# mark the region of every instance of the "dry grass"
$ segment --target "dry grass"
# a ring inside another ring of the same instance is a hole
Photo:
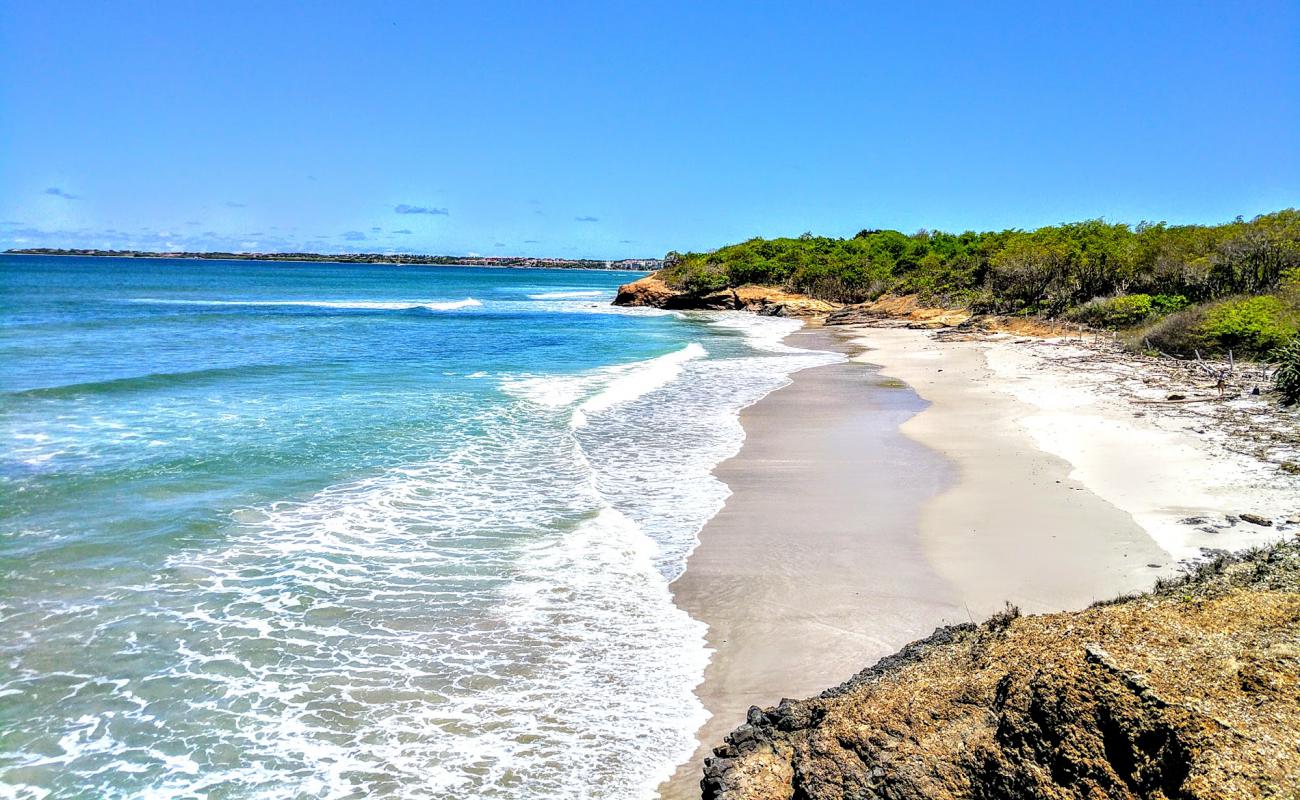
[[[1048,798],[1153,798],[1293,797],[1300,784],[1300,549],[1294,541],[1235,560],[1229,559],[1158,593],[1078,612],[1014,618],[956,630],[909,662],[885,671],[867,671],[834,693],[766,713],[767,719],[808,720],[791,731],[760,724],[747,750],[733,740],[729,748],[736,760],[722,776],[720,797],[828,800],[847,797],[958,798],[1005,796]]]

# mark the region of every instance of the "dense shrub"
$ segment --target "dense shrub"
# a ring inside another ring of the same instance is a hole
[[[1221,354],[1231,350],[1239,356],[1262,356],[1286,342],[1300,331],[1300,310],[1282,294],[1230,298],[1192,307],[1168,316],[1138,331],[1131,339],[1136,346],[1149,345],[1170,354],[1191,355],[1196,352]]]
[[[1300,402],[1300,336],[1295,336],[1288,343],[1277,348],[1269,354],[1269,360],[1275,363],[1274,380],[1277,391],[1282,395],[1283,404],[1292,405]]]
[[[690,292],[702,294],[725,288],[728,284],[728,277],[725,271],[716,265],[707,263],[690,263],[685,266],[678,280],[680,286]]]
[[[1139,330],[1131,336],[1130,343],[1140,349],[1150,347],[1166,353],[1180,355],[1190,355],[1197,351],[1206,352],[1213,350],[1213,343],[1208,340],[1204,331],[1204,323],[1207,310],[1205,306],[1195,306],[1182,311],[1169,315]]]
[[[1109,298],[1097,298],[1071,310],[1065,315],[1067,319],[1095,327],[1116,328],[1124,328],[1136,325],[1146,320],[1152,315],[1154,307],[1152,296],[1144,294],[1135,294]]]
[[[889,292],[921,294],[928,301],[977,303],[986,311],[1058,314],[1097,297],[1149,295],[1152,315],[1172,313],[1187,305],[1237,294],[1275,291],[1286,275],[1300,273],[1300,211],[1290,209],[1215,226],[1140,224],[1136,228],[1094,220],[1022,231],[948,233],[922,230],[910,235],[890,230],[864,230],[847,239],[802,235],[796,238],[754,239],[706,253],[671,254],[665,261],[664,277],[670,284],[698,292],[750,283],[778,285],[832,300],[857,301]]]
[[[1281,298],[1270,294],[1252,297],[1236,298],[1216,304],[1208,309],[1203,326],[1204,334],[1219,350],[1230,349],[1251,354],[1263,354],[1286,343],[1298,330],[1296,311],[1285,304]]]

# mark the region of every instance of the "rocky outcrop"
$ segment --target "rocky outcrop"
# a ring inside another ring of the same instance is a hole
[[[613,304],[625,306],[644,306],[668,309],[727,310],[743,310],[771,316],[806,317],[824,316],[837,309],[838,305],[768,286],[748,285],[702,294],[695,294],[672,288],[655,273],[620,287]]]
[[[966,310],[923,305],[915,295],[896,296],[884,295],[877,300],[846,306],[829,315],[826,321],[827,325],[860,325],[936,329],[957,326],[972,320],[972,313]]]
[[[705,800],[829,800],[981,798],[1152,798],[1294,797],[1300,782],[1300,547],[1294,541],[1238,559],[1222,558],[1188,579],[1164,584],[1155,593],[1074,612],[1021,618],[1012,609],[984,624],[944,628],[816,698],[754,710],[707,762],[702,787]]]
[[[664,308],[674,299],[684,294],[670,287],[658,277],[658,273],[653,273],[647,276],[620,286],[613,304],[621,306],[639,306]]]

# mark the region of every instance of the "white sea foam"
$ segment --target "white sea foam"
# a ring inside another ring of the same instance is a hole
[[[485,439],[468,443],[447,461],[403,468],[324,491],[302,503],[284,503],[243,518],[231,541],[205,557],[173,559],[172,569],[185,578],[162,593],[196,599],[175,612],[177,664],[164,676],[171,682],[200,681],[216,690],[191,713],[192,727],[220,734],[260,767],[219,769],[206,762],[196,776],[188,763],[152,758],[164,794],[193,794],[204,788],[255,785],[252,796],[281,796],[289,789],[338,798],[382,793],[399,796],[648,798],[674,762],[688,755],[704,712],[691,692],[704,667],[703,627],[674,607],[654,559],[658,550],[637,526],[599,496],[597,481],[560,413],[545,425],[523,404],[493,415],[498,424]],[[98,727],[80,736],[70,762],[100,752],[132,756]]]
[[[93,638],[122,637],[115,653],[125,663],[147,652],[153,665],[146,679],[104,684],[89,664],[68,675],[59,696],[98,713],[70,719],[59,751],[22,753],[10,761],[15,775],[53,775],[73,786],[100,785],[103,770],[113,770],[124,787],[103,796],[398,797],[647,799],[692,750],[705,713],[693,692],[708,661],[702,626],[673,605],[667,586],[683,567],[700,528],[723,503],[728,490],[710,471],[742,444],[738,411],[789,380],[790,372],[840,358],[778,345],[792,322],[722,318],[719,324],[745,334],[690,344],[658,358],[566,376],[502,376],[503,397],[463,412],[427,446],[437,456],[329,487],[302,500],[238,509],[220,538],[175,554],[149,583],[120,590],[139,594],[136,618],[103,620]],[[33,676],[19,671],[0,680],[0,694],[26,691]],[[93,606],[59,610],[79,618],[98,612]]]
[[[550,408],[566,406],[583,399],[573,420],[575,425],[585,424],[585,414],[602,412],[615,405],[632,400],[669,382],[680,374],[682,364],[693,359],[704,357],[707,353],[699,343],[691,343],[678,350],[659,357],[636,363],[606,367],[590,372],[573,375],[513,376],[503,379],[500,386],[505,392],[533,403]]]
[[[317,301],[295,300],[212,300],[157,298],[133,298],[128,302],[163,305],[257,307],[303,307],[348,310],[411,310],[419,308],[436,311],[446,311],[483,306],[482,302],[474,298],[468,298],[452,301],[430,300],[395,301],[347,300],[321,300]]]
[[[617,405],[627,403],[667,384],[681,375],[683,366],[686,362],[707,356],[707,352],[700,344],[692,342],[680,350],[645,362],[616,376],[597,394],[587,399],[575,410],[572,420],[574,426],[586,425],[589,415],[604,412]]]
[[[711,324],[719,328],[738,330],[743,333],[751,347],[764,352],[790,354],[806,353],[807,351],[785,344],[783,340],[803,326],[801,321],[795,319],[775,317],[762,317],[746,312],[719,312]]]

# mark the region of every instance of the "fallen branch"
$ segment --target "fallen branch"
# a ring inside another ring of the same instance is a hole
[[[1241,394],[1219,397],[1206,397],[1171,400],[1138,400],[1132,401],[1136,404],[1183,404],[1205,402],[1219,402],[1231,400],[1239,398]]]

